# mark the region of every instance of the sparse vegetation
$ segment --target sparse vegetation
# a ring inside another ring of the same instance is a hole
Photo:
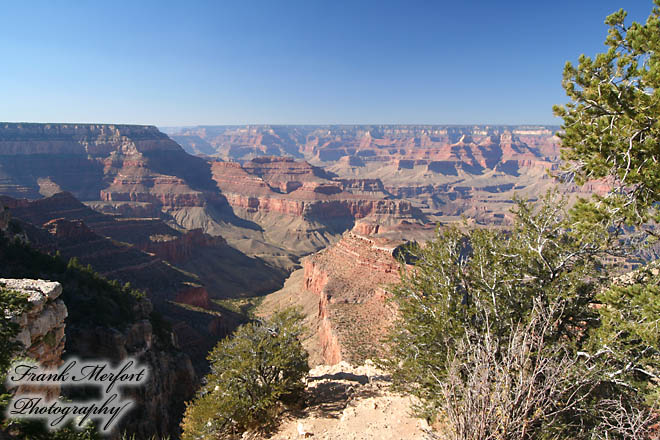
[[[255,318],[254,313],[263,300],[264,296],[257,296],[253,297],[239,298],[215,299],[212,301],[217,304],[233,312],[247,317],[251,319]]]
[[[84,266],[74,257],[67,261],[58,254],[50,255],[38,251],[20,240],[12,239],[0,234],[0,264],[4,269],[3,273],[4,277],[46,279],[60,282],[63,286],[62,298],[67,305],[70,321],[82,323],[91,322],[104,325],[120,327],[135,319],[135,307],[138,301],[145,297],[144,292],[134,289],[128,283],[122,286],[117,280],[108,280],[101,276],[89,265]]]

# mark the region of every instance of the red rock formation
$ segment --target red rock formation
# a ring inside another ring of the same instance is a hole
[[[186,154],[181,147],[154,127],[145,126],[89,124],[0,124],[0,193],[14,196],[34,198],[68,190],[81,200],[100,200],[110,202],[133,202],[150,203],[161,208],[205,207],[209,204],[226,206],[210,178],[210,165],[205,161]]]
[[[366,236],[378,234],[380,229],[380,225],[372,223],[366,222],[357,222],[352,231],[359,235]]]
[[[364,236],[359,234],[365,228],[360,227],[346,233],[338,243],[303,260],[304,272],[303,286],[306,290],[319,297],[318,318],[319,322],[318,333],[323,358],[326,363],[336,363],[342,360],[359,361],[367,357],[379,355],[379,341],[394,318],[395,312],[386,301],[386,286],[397,281],[399,265],[393,254],[400,243],[381,238]]]
[[[216,162],[212,164],[213,178],[232,207],[242,209],[249,213],[265,212],[291,216],[324,219],[342,218],[357,219],[372,215],[402,218],[417,218],[421,213],[405,200],[389,200],[382,184],[379,179],[351,179],[335,180],[325,178],[322,171],[303,162],[286,159],[260,158],[243,166],[229,162]]]
[[[86,242],[100,238],[93,232],[80,220],[72,221],[64,219],[54,219],[45,223],[42,228],[46,229],[57,240],[76,242]]]
[[[243,160],[277,151],[284,155],[304,157],[308,162],[286,159],[258,158],[245,164],[246,176],[262,176],[261,182],[245,179],[245,186],[221,178],[216,180],[222,191],[232,198],[231,204],[254,213],[265,211],[278,212],[282,203],[272,204],[264,202],[264,198],[273,196],[268,189],[275,193],[296,195],[295,199],[317,199],[318,195],[304,182],[318,182],[320,174],[314,171],[318,165],[335,174],[330,180],[337,182],[342,190],[338,197],[346,193],[363,196],[380,194],[380,198],[405,198],[433,220],[455,221],[456,217],[475,211],[481,212],[480,222],[494,221],[499,224],[506,216],[514,193],[535,197],[555,183],[546,177],[546,172],[558,168],[559,139],[554,134],[559,127],[531,126],[443,126],[391,125],[386,126],[339,126],[279,127],[261,126],[239,127],[207,127],[182,131],[174,137],[186,147],[188,136],[204,139],[208,148],[214,148],[217,155],[227,160]],[[301,207],[286,205],[282,213],[301,213]],[[481,196],[482,192],[503,194],[497,197]],[[344,202],[344,210],[356,211],[355,207],[348,208]],[[339,212],[334,206],[331,211]]]
[[[227,246],[226,240],[218,236],[211,236],[205,233],[200,229],[195,229],[178,236],[166,235],[151,235],[150,241],[140,243],[136,246],[146,252],[152,253],[163,259],[173,263],[184,261],[192,257],[195,252],[199,252],[200,248],[206,247]]]
[[[205,288],[198,286],[192,286],[188,288],[179,291],[174,301],[181,303],[204,308],[209,308],[210,306],[209,298]]]

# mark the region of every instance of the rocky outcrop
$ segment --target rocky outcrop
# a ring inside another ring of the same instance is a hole
[[[59,298],[62,292],[62,286],[57,282],[29,279],[10,279],[0,278],[0,287],[26,296],[28,303],[28,309],[20,315],[12,317],[12,321],[20,325],[20,331],[15,339],[22,344],[23,349],[20,355],[26,356],[39,362],[42,367],[48,369],[56,369],[62,362],[62,356],[65,346],[65,319],[67,315],[67,309],[63,301]],[[23,386],[16,389],[17,393],[37,392],[43,393],[47,400],[59,396],[60,390],[59,386],[51,386],[40,389]]]
[[[345,360],[352,362],[360,362],[368,357],[382,355],[379,350],[381,338],[394,318],[395,312],[391,305],[386,302],[386,289],[388,285],[399,280],[399,264],[393,255],[402,243],[385,239],[360,235],[354,230],[344,234],[341,240],[332,246],[303,260],[304,274],[302,287],[310,294],[318,296],[318,335],[320,342],[322,356],[325,363],[332,364]]]
[[[165,260],[174,263],[185,261],[193,257],[194,253],[205,247],[223,247],[227,246],[227,242],[222,237],[205,234],[201,229],[194,229],[177,236],[169,235],[162,235],[154,234],[149,236],[150,240],[146,242],[142,242],[137,245],[139,248],[146,252],[152,253]]]

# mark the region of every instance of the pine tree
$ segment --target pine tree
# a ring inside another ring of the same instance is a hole
[[[609,49],[593,58],[581,55],[577,68],[568,62],[565,67],[563,85],[570,100],[565,106],[555,106],[555,114],[563,118],[562,156],[567,162],[566,169],[575,175],[579,184],[590,179],[604,179],[612,185],[608,194],[579,202],[572,211],[572,223],[576,229],[587,230],[595,225],[605,226],[620,232],[623,225],[640,229],[651,236],[651,242],[657,238],[656,224],[660,219],[660,88],[660,0],[655,0],[655,6],[645,23],[626,24],[626,12],[622,10],[608,16],[605,22],[610,27],[605,43]],[[599,316],[599,328],[592,333],[587,355],[592,363],[601,362],[608,366],[611,379],[640,397],[650,406],[659,406],[660,358],[660,275],[656,263],[629,276],[629,283],[619,281],[598,293],[595,299]],[[624,242],[614,252],[626,251]]]
[[[660,212],[656,204],[660,198],[660,8],[655,6],[645,24],[625,24],[626,12],[621,10],[607,17],[605,23],[610,27],[605,43],[609,49],[593,58],[581,54],[577,68],[568,61],[564,69],[563,86],[570,100],[565,106],[554,106],[555,114],[563,118],[562,157],[571,165],[566,169],[581,183],[591,179],[606,179],[612,186],[612,191],[605,196],[582,202],[590,208],[582,207],[582,218],[590,210],[592,218],[605,215],[617,224],[639,225],[651,219],[660,221]],[[655,0],[655,5],[660,5],[660,0]]]

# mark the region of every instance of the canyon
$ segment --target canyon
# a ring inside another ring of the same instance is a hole
[[[122,288],[84,268],[64,261],[59,255],[48,255],[37,250],[27,242],[34,231],[21,229],[22,223],[17,223],[2,208],[3,221],[0,225],[0,263],[7,278],[0,279],[0,286],[11,295],[24,296],[27,300],[26,309],[7,317],[18,326],[18,332],[14,339],[22,345],[18,355],[36,360],[45,368],[56,368],[71,356],[87,359],[99,359],[116,364],[129,357],[134,357],[151,371],[144,386],[126,390],[128,396],[136,403],[135,407],[122,422],[119,430],[113,432],[109,438],[118,439],[123,432],[142,438],[167,436],[177,432],[180,414],[183,410],[185,400],[191,398],[198,385],[198,377],[189,356],[181,350],[177,337],[154,311],[151,301],[145,297],[129,295],[127,287]],[[10,391],[14,393],[35,392],[48,399],[57,397],[61,394],[68,398],[75,396],[70,388],[22,386]],[[77,224],[71,231],[77,231]]]
[[[350,192],[357,194],[369,186],[368,193],[378,188],[388,200],[406,200],[412,207],[420,210],[427,221],[446,223],[459,221],[463,215],[482,225],[506,225],[510,220],[511,201],[514,195],[533,199],[557,183],[552,175],[558,172],[560,145],[556,126],[511,126],[485,125],[467,126],[445,125],[352,125],[304,126],[251,125],[247,126],[206,126],[163,129],[188,152],[207,158],[240,163],[253,169],[251,163],[275,155],[309,163],[332,175],[334,181],[343,181],[345,186],[352,186]],[[597,188],[577,187],[570,184],[561,185],[563,191],[573,196],[590,194],[594,190],[604,191],[605,184],[590,183]],[[276,191],[281,191],[286,188],[280,182]]]
[[[130,309],[131,322],[95,327],[85,320],[85,307],[98,308],[97,302],[79,304],[66,290],[62,295],[71,305],[62,340],[67,352],[118,359],[134,354],[148,360],[161,381],[136,392],[135,398],[146,403],[138,416],[150,421],[134,424],[135,433],[176,432],[175,421],[158,413],[181,414],[182,407],[167,407],[172,396],[189,396],[200,373],[207,371],[206,355],[216,342],[256,315],[265,316],[286,305],[301,306],[308,331],[304,342],[313,364],[358,364],[383,355],[382,339],[397,316],[387,289],[398,280],[405,243],[427,241],[444,225],[466,221],[470,227],[508,227],[514,195],[534,199],[556,183],[559,155],[558,127],[377,125],[363,126],[240,126],[164,129],[170,136],[151,126],[100,124],[54,124],[0,123],[0,224],[41,253],[76,262],[74,267],[87,267],[118,286],[126,284],[147,294]],[[571,198],[607,190],[606,182],[590,182],[581,188],[566,182],[558,187]],[[21,271],[0,276],[27,275]],[[109,313],[116,320],[116,306]]]
[[[432,126],[428,125],[195,127],[161,131],[152,126],[100,124],[54,124],[0,123],[0,203],[9,209],[36,248],[87,264],[104,276],[144,290],[158,311],[165,315],[198,367],[203,368],[205,352],[219,339],[246,319],[218,301],[254,297],[278,290],[292,271],[304,267],[304,289],[318,298],[324,360],[332,362],[353,357],[341,343],[343,322],[355,323],[363,333],[390,319],[393,312],[383,305],[384,290],[373,291],[373,286],[396,281],[397,272],[393,249],[405,241],[426,241],[437,225],[455,222],[466,216],[475,225],[507,225],[514,194],[535,198],[555,182],[549,173],[557,170],[559,147],[555,126]],[[595,182],[584,188],[564,184],[564,190],[573,197],[601,188]],[[376,323],[360,323],[366,307]],[[362,275],[362,285],[353,286],[349,279]],[[358,290],[366,296],[354,298]]]

